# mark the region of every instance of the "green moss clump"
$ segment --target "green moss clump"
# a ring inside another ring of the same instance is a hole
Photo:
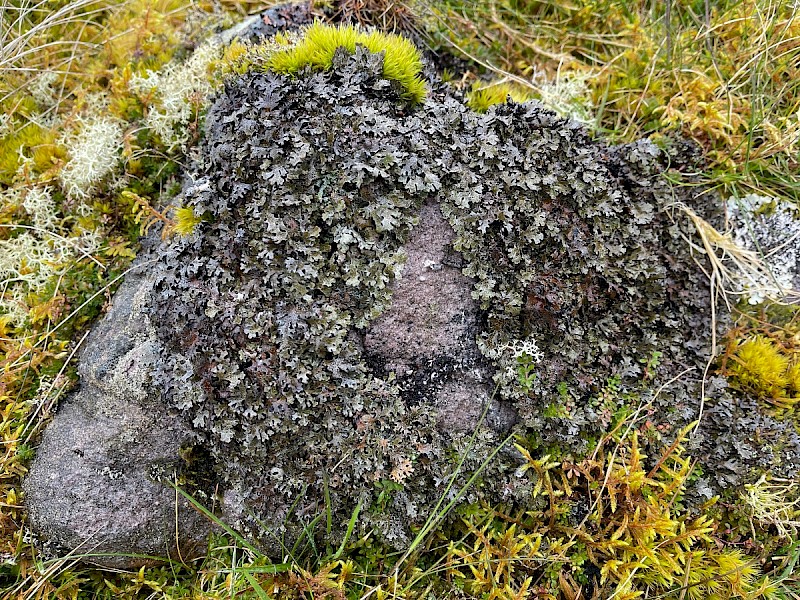
[[[291,48],[276,53],[269,60],[268,67],[277,73],[294,74],[308,66],[314,69],[327,70],[331,68],[335,51],[341,47],[353,55],[357,45],[363,46],[373,53],[384,53],[383,76],[388,80],[398,82],[403,89],[401,96],[415,104],[423,102],[427,93],[427,87],[421,76],[422,60],[418,50],[410,41],[398,35],[379,32],[364,32],[351,25],[329,26],[317,21],[307,29],[299,43]]]
[[[32,159],[34,168],[38,173],[42,173],[53,167],[56,161],[65,157],[64,151],[56,143],[56,135],[54,131],[46,129],[34,123],[29,122],[7,136],[0,138],[0,182],[7,185],[11,184],[21,164],[23,156],[27,156]]]
[[[757,336],[740,343],[736,348],[732,364],[728,369],[728,374],[735,386],[779,406],[790,407],[800,399],[800,365],[791,363],[790,356],[766,336]]]
[[[506,83],[496,83],[487,85],[479,82],[471,90],[467,96],[467,102],[468,106],[477,112],[484,113],[493,105],[506,103],[509,97],[515,102],[521,103],[529,100],[533,97],[527,91],[521,87]]]
[[[197,226],[203,221],[203,217],[196,215],[194,209],[190,206],[176,208],[174,212],[175,220],[175,232],[182,236],[187,236],[192,234]]]

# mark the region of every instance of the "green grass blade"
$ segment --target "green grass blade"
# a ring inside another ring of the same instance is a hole
[[[271,600],[271,598],[261,586],[252,574],[248,570],[242,569],[241,571],[244,576],[248,582],[253,588],[260,600]]]
[[[355,527],[362,505],[361,500],[359,502],[350,518],[347,529],[345,533],[345,536],[338,550],[330,559],[332,561],[338,560],[343,553]]]
[[[253,553],[257,556],[263,556],[260,550],[242,536],[227,524],[222,521],[215,515],[200,503],[190,494],[171,482],[167,483],[184,497],[192,506],[217,525],[223,529],[245,548]]]

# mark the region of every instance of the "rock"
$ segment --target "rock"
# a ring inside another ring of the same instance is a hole
[[[223,44],[229,43],[236,38],[245,42],[258,43],[282,31],[295,30],[304,25],[311,24],[314,20],[314,15],[312,14],[310,2],[300,2],[298,3],[290,3],[274,6],[257,15],[253,15],[227,30],[218,34],[218,40]]]
[[[421,209],[418,223],[405,247],[407,257],[400,274],[391,286],[392,304],[370,327],[364,337],[364,351],[375,371],[383,374],[394,373],[405,401],[412,403],[426,403],[436,408],[438,426],[471,433],[479,423],[485,406],[493,394],[492,369],[477,347],[476,339],[481,330],[479,305],[471,296],[475,281],[462,274],[463,262],[459,253],[452,249],[455,233],[436,202],[427,202]],[[516,420],[513,407],[494,398],[486,415],[491,428],[503,432],[510,430]]]
[[[358,46],[353,55],[339,48],[328,72],[303,71],[295,77],[255,71],[229,81],[207,112],[205,136],[184,186],[180,201],[204,219],[192,234],[159,246],[145,274],[129,277],[104,320],[89,339],[81,361],[82,388],[57,413],[26,482],[32,527],[46,543],[64,551],[87,547],[101,551],[191,554],[210,527],[157,480],[196,472],[180,458],[191,448],[209,474],[205,490],[219,489],[222,518],[275,556],[318,535],[327,544],[340,544],[351,516],[360,506],[353,536],[370,533],[402,548],[449,494],[469,502],[529,502],[531,480],[517,475],[521,455],[508,451],[486,461],[512,432],[578,455],[605,432],[613,413],[647,402],[648,418],[676,432],[697,418],[713,323],[706,278],[688,249],[693,226],[674,211],[676,200],[691,205],[693,189],[670,187],[661,175],[672,157],[647,140],[612,148],[592,138],[582,126],[532,103],[502,105],[476,115],[445,87],[432,81],[429,101],[412,109],[383,74],[385,56]],[[745,428],[725,421],[713,435],[728,440],[715,455],[699,455],[705,472],[723,462],[736,474],[757,459],[786,461],[781,447],[734,454],[742,434],[770,424],[767,416]],[[721,387],[704,399],[707,408],[733,406],[731,392]],[[646,453],[654,456],[672,442],[667,436],[651,440]],[[103,564],[133,564],[117,556]]]
[[[88,337],[79,364],[81,388],[61,404],[52,423],[47,427],[29,474],[24,481],[30,526],[49,554],[62,555],[67,552],[86,556],[85,562],[108,567],[135,567],[154,562],[145,556],[167,556],[176,560],[187,560],[203,552],[211,526],[175,490],[159,480],[173,481],[186,467],[179,455],[191,432],[180,418],[168,414],[156,391],[150,387],[150,372],[162,351],[143,308],[153,284],[152,261],[140,259],[118,290],[109,312]]]

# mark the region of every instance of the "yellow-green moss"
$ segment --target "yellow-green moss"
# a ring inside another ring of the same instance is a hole
[[[398,82],[402,89],[402,97],[414,103],[421,103],[427,94],[427,87],[421,76],[422,64],[420,53],[410,41],[400,36],[375,31],[365,32],[351,25],[329,26],[317,21],[306,29],[302,39],[291,48],[275,53],[269,60],[268,67],[276,72],[287,74],[293,74],[308,66],[314,69],[328,70],[331,66],[334,54],[338,48],[343,47],[347,52],[354,53],[357,45],[361,45],[374,53],[384,53],[383,76],[388,80]]]
[[[685,599],[728,600],[735,598],[770,598],[775,586],[759,572],[756,562],[737,548],[718,546],[720,525],[714,499],[695,512],[687,510],[680,501],[692,476],[695,463],[684,447],[694,423],[680,431],[672,447],[651,463],[642,450],[636,431],[620,440],[613,450],[608,437],[602,440],[592,457],[581,461],[581,468],[548,455],[540,456],[521,443],[514,445],[525,461],[518,471],[518,477],[530,477],[532,506],[544,506],[550,509],[528,511],[523,520],[492,507],[474,505],[462,510],[466,535],[449,543],[445,562],[447,575],[472,597],[527,598],[536,567],[549,563],[559,565],[560,573],[550,583],[552,593],[536,596],[551,598],[583,598],[577,578],[586,578],[590,567],[600,571],[591,598],[679,598],[677,590],[686,591]],[[577,490],[593,490],[595,496],[577,529],[564,524],[576,509]],[[543,590],[547,590],[547,577],[541,577]],[[564,515],[563,521],[550,515]]]
[[[56,133],[31,122],[20,127],[5,137],[0,138],[0,182],[5,184],[10,185],[24,158],[32,159],[33,166],[37,173],[43,173],[52,168],[57,160],[64,158],[65,152],[56,143]]]
[[[800,399],[800,361],[791,365],[788,370],[786,375],[788,380],[787,389],[791,393],[792,397]]]
[[[199,225],[203,220],[203,216],[197,216],[191,206],[177,208],[174,212],[175,222],[175,232],[182,236],[187,236],[192,234],[197,225]]]
[[[745,391],[782,406],[791,406],[800,400],[800,363],[793,363],[789,354],[766,336],[757,336],[740,343],[735,349],[728,370],[728,374],[735,386]]]
[[[477,112],[483,113],[487,111],[491,105],[506,103],[509,97],[515,102],[521,103],[531,99],[529,92],[522,87],[503,82],[490,84],[479,83],[475,84],[467,96],[467,100],[468,106]]]
[[[7,115],[29,118],[39,110],[35,100],[31,96],[20,93],[14,93],[0,102],[0,112]]]

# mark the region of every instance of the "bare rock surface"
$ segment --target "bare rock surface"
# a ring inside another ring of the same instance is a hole
[[[133,567],[151,562],[144,556],[168,556],[175,559],[189,559],[204,549],[210,525],[183,499],[177,499],[175,490],[164,484],[161,479],[172,480],[185,467],[179,455],[190,433],[180,419],[167,413],[150,386],[150,370],[162,351],[142,310],[152,288],[153,276],[146,261],[139,261],[139,268],[127,276],[114,299],[112,308],[88,338],[80,362],[81,388],[63,403],[45,433],[25,485],[30,526],[51,554],[72,553],[87,556],[85,561],[108,567]]]
[[[405,247],[406,259],[400,275],[392,284],[392,305],[370,327],[364,337],[364,350],[376,370],[385,374],[394,373],[407,402],[426,403],[436,407],[438,424],[442,427],[466,431],[473,431],[480,421],[493,388],[492,370],[477,348],[476,339],[481,327],[479,305],[471,296],[475,281],[462,274],[463,262],[460,254],[453,250],[455,233],[436,202],[427,202],[420,210],[419,221]],[[508,431],[516,421],[513,407],[493,401],[485,417],[491,428],[501,431]]]
[[[452,251],[452,244],[455,234],[436,203],[427,203],[421,210],[419,223],[415,228],[405,249],[407,257],[400,274],[392,286],[393,296],[391,308],[379,317],[365,336],[365,349],[370,354],[385,357],[385,368],[402,377],[410,375],[418,368],[421,357],[433,357],[440,354],[478,353],[474,339],[478,316],[478,305],[470,296],[474,282],[461,273],[460,256]]]

